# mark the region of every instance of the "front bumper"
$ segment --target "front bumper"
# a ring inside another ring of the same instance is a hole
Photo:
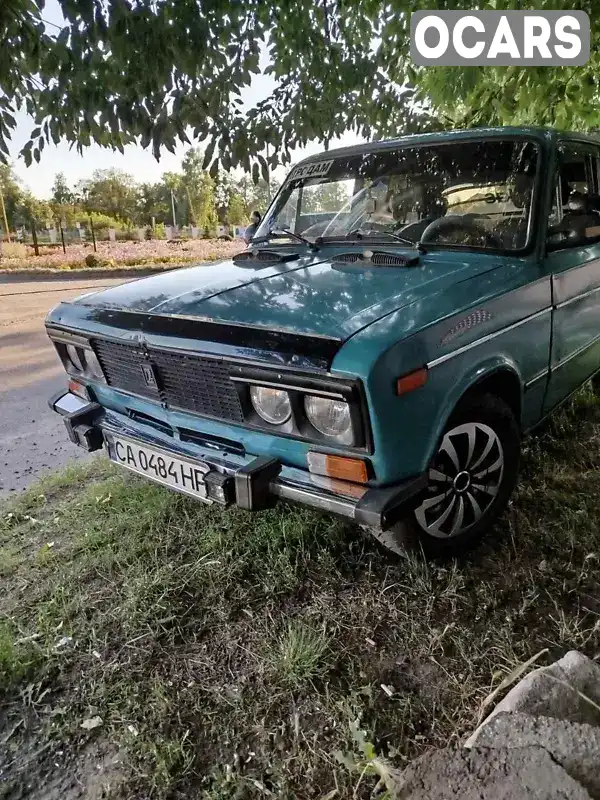
[[[342,516],[362,526],[384,531],[393,526],[407,511],[427,485],[427,474],[415,476],[389,487],[371,488],[348,482],[315,475],[305,470],[283,465],[276,459],[233,452],[211,443],[188,445],[175,438],[168,439],[152,429],[142,429],[125,415],[108,410],[96,403],[87,401],[70,392],[62,391],[49,400],[50,409],[62,415],[70,441],[90,452],[103,448],[111,434],[134,438],[140,443],[166,450],[173,455],[197,460],[210,465],[210,470],[206,475],[206,483],[221,488],[210,500],[222,505],[235,504],[250,511],[266,507],[275,499],[283,499]]]

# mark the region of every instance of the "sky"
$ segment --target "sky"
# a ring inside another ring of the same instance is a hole
[[[138,182],[157,182],[163,172],[171,172],[179,170],[183,156],[189,145],[179,145],[174,154],[164,150],[158,163],[150,151],[134,145],[126,146],[124,154],[93,145],[85,149],[81,155],[66,142],[58,145],[46,144],[39,164],[33,163],[28,169],[17,155],[28,139],[30,131],[34,128],[32,119],[25,113],[16,113],[17,125],[12,137],[11,156],[15,172],[25,185],[39,198],[49,198],[56,172],[64,172],[69,185],[73,186],[80,180],[90,176],[93,170],[115,168],[131,174]],[[273,84],[269,77],[258,75],[242,96],[246,106],[250,108],[269,94]],[[47,24],[61,24],[62,16],[57,0],[47,0],[42,18]],[[293,154],[292,163],[323,149],[317,141],[304,148],[299,148]],[[331,147],[353,144],[363,140],[352,133],[348,133],[340,139],[332,140]],[[202,145],[199,141],[192,145]],[[277,173],[278,179],[283,176]]]

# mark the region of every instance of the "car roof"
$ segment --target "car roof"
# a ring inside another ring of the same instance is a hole
[[[525,126],[521,127],[513,126],[503,126],[499,127],[484,127],[468,129],[456,129],[422,133],[409,134],[398,138],[373,141],[325,151],[311,155],[296,164],[309,163],[327,158],[334,158],[358,155],[366,151],[370,152],[388,150],[403,146],[436,143],[449,143],[453,141],[474,140],[485,138],[518,138],[522,137],[548,141],[568,139],[575,139],[600,144],[600,132],[596,133],[569,132],[547,127]]]

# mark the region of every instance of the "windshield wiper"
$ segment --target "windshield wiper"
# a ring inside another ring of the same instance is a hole
[[[319,249],[317,245],[305,237],[288,229],[274,229],[270,231],[268,235],[251,239],[251,243],[263,243],[268,241],[271,239],[292,238],[306,245],[311,249],[315,251]]]
[[[392,231],[371,229],[365,230],[360,226],[346,233],[344,238],[347,239],[355,238],[360,239],[378,236],[387,236],[401,242],[409,245],[413,248],[419,249],[419,243],[402,236]]]

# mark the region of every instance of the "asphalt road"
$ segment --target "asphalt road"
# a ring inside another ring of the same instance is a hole
[[[121,279],[62,280],[14,282],[0,283],[0,498],[23,489],[43,472],[64,465],[72,459],[86,457],[85,452],[71,444],[67,438],[62,420],[47,407],[48,398],[66,384],[66,377],[58,357],[45,332],[44,321],[47,312],[61,300],[73,298],[92,290],[125,282]]]

